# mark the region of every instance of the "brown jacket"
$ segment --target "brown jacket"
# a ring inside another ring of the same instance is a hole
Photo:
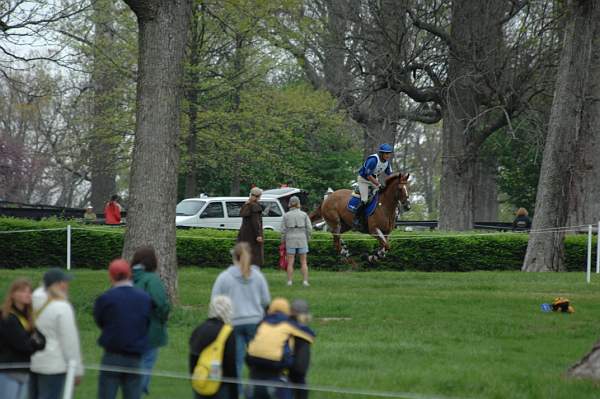
[[[258,243],[256,240],[257,237],[263,237],[262,206],[257,203],[245,203],[240,210],[240,215],[243,219],[239,232],[237,240],[239,242],[246,242],[250,245],[252,253],[252,264],[262,267],[263,263],[264,251],[263,243]]]

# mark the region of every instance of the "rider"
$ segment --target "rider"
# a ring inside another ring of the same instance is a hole
[[[388,176],[392,174],[390,162],[389,161],[393,154],[393,149],[391,145],[387,144],[382,144],[379,148],[378,153],[368,156],[364,164],[359,171],[357,181],[361,199],[361,203],[356,211],[353,223],[355,228],[360,228],[361,222],[361,214],[366,207],[368,200],[369,188],[372,187],[382,188],[382,183],[378,180],[380,175],[384,173]]]

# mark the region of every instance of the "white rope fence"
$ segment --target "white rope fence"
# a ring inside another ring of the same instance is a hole
[[[426,239],[439,239],[469,237],[479,237],[512,234],[550,234],[554,233],[583,232],[587,229],[588,237],[586,271],[586,279],[587,283],[591,282],[592,249],[593,225],[581,225],[544,228],[512,232],[507,232],[501,231],[497,232],[475,233],[469,232],[465,233],[433,234],[404,234],[400,236],[390,236],[387,241],[419,240]],[[71,270],[71,255],[72,231],[92,231],[111,234],[123,234],[122,230],[118,230],[113,227],[104,228],[100,227],[74,227],[67,225],[66,227],[60,228],[36,229],[12,230],[0,231],[0,235],[20,233],[25,233],[51,231],[66,231],[67,235],[66,240],[66,266],[67,270]],[[235,241],[237,237],[199,236],[187,235],[184,233],[179,236],[188,239],[218,241]],[[372,241],[373,237],[363,234],[346,234],[341,237],[346,242]],[[600,275],[600,239],[597,239],[596,260],[596,273]],[[313,238],[310,242],[330,242],[332,238]],[[599,220],[596,231],[597,237],[600,232],[600,222]],[[267,238],[263,241],[280,241],[276,238]]]
[[[256,386],[276,388],[283,388],[303,390],[307,390],[311,392],[329,393],[343,395],[365,397],[419,399],[459,399],[445,396],[420,394],[412,392],[393,391],[384,391],[338,387],[334,386],[306,385],[263,380],[247,379],[241,379],[222,377],[217,379],[213,378],[208,378],[209,381],[218,381],[222,383],[235,384],[240,384],[246,386]],[[192,376],[187,373],[167,371],[151,370],[136,368],[129,368],[96,364],[86,364],[83,369],[93,371],[101,371],[142,375],[150,375],[154,377],[165,378],[169,378],[188,381],[190,391],[191,387]],[[62,399],[72,399],[74,388],[75,372],[77,365],[72,359],[68,365],[67,373],[65,383]],[[13,370],[17,369],[21,370],[30,368],[30,363],[0,363],[0,370]]]

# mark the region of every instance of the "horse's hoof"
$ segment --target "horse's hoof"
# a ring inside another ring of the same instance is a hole
[[[376,266],[378,258],[374,255],[369,255],[367,258],[368,265],[372,267]]]

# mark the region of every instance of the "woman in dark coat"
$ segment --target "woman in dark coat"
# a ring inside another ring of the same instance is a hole
[[[0,310],[0,364],[29,364],[31,355],[37,351],[45,348],[45,337],[34,327],[32,305],[32,285],[27,279],[17,279],[11,285]],[[20,399],[28,396],[28,388],[30,373],[28,366],[23,368],[10,368],[0,370],[0,396],[4,399]]]
[[[251,190],[249,199],[242,207],[240,211],[240,215],[242,218],[242,224],[240,228],[237,240],[239,242],[246,242],[250,245],[252,254],[252,264],[262,268],[264,255],[263,238],[262,207],[259,202],[262,193],[261,189],[255,187]]]

